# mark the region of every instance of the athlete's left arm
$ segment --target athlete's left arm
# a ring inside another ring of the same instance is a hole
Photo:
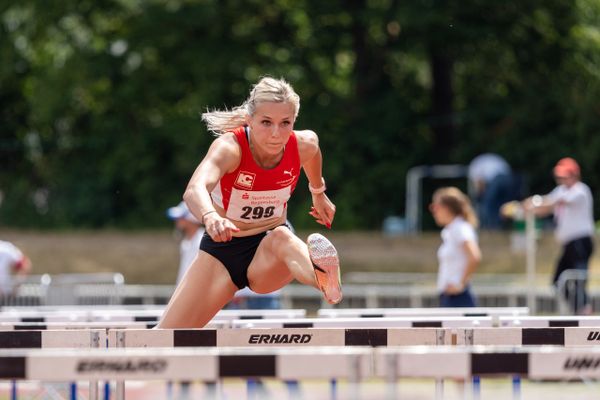
[[[309,182],[309,187],[311,191],[313,206],[309,214],[313,216],[318,223],[330,228],[333,221],[336,209],[335,205],[330,200],[325,193],[325,181],[322,175],[322,154],[319,147],[318,137],[314,131],[307,130],[295,131],[298,142],[298,146],[300,158],[300,162]]]

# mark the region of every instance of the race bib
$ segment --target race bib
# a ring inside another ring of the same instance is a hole
[[[232,190],[229,204],[226,215],[227,218],[234,220],[248,223],[281,217],[283,213],[286,203],[289,199],[291,194],[291,185],[281,189],[265,191],[250,191],[240,190],[234,187]]]

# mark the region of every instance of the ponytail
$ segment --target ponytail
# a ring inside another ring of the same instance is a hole
[[[290,84],[282,79],[276,79],[269,77],[263,77],[252,89],[249,96],[243,104],[230,110],[218,110],[208,111],[202,114],[202,119],[206,124],[208,130],[219,136],[229,131],[231,131],[245,124],[247,116],[251,116],[255,113],[257,105],[263,102],[272,102],[281,103],[288,102],[294,106],[294,119],[298,115],[300,107],[300,99]]]
[[[445,187],[436,190],[433,196],[434,202],[439,202],[445,206],[456,216],[460,216],[466,220],[473,228],[477,228],[479,224],[479,221],[475,213],[468,196],[455,187]]]

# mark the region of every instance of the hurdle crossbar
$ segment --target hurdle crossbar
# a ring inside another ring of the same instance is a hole
[[[462,307],[460,308],[365,308],[327,308],[318,310],[317,315],[322,318],[356,318],[399,317],[412,317],[416,316],[429,317],[439,317],[458,316],[467,317],[498,316],[524,316],[529,315],[529,309],[525,307]]]
[[[396,346],[419,345],[450,345],[452,339],[451,330],[444,328],[399,328],[393,329],[302,328],[268,329],[253,328],[247,329],[216,330],[212,329],[169,329],[147,330],[142,329],[110,330],[108,336],[108,347],[287,347],[332,346]]]
[[[600,379],[600,349],[594,348],[541,347],[521,348],[492,346],[450,347],[417,346],[378,348],[352,347],[267,348],[257,349],[240,348],[180,349],[103,349],[60,350],[54,349],[0,351],[0,379],[56,381],[109,379],[140,380],[190,380],[211,381],[233,377],[257,378],[270,377],[286,380],[319,379],[347,379],[355,381],[371,377],[385,378],[390,381],[405,377],[442,379],[447,378],[467,379],[476,376],[484,377],[519,376],[531,379]]]

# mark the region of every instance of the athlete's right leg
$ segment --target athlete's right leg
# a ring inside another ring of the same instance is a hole
[[[205,326],[214,316],[220,310],[233,298],[238,288],[231,280],[230,276],[223,264],[205,251],[200,251],[173,294],[157,328],[166,328],[170,329],[181,328],[200,328]]]

